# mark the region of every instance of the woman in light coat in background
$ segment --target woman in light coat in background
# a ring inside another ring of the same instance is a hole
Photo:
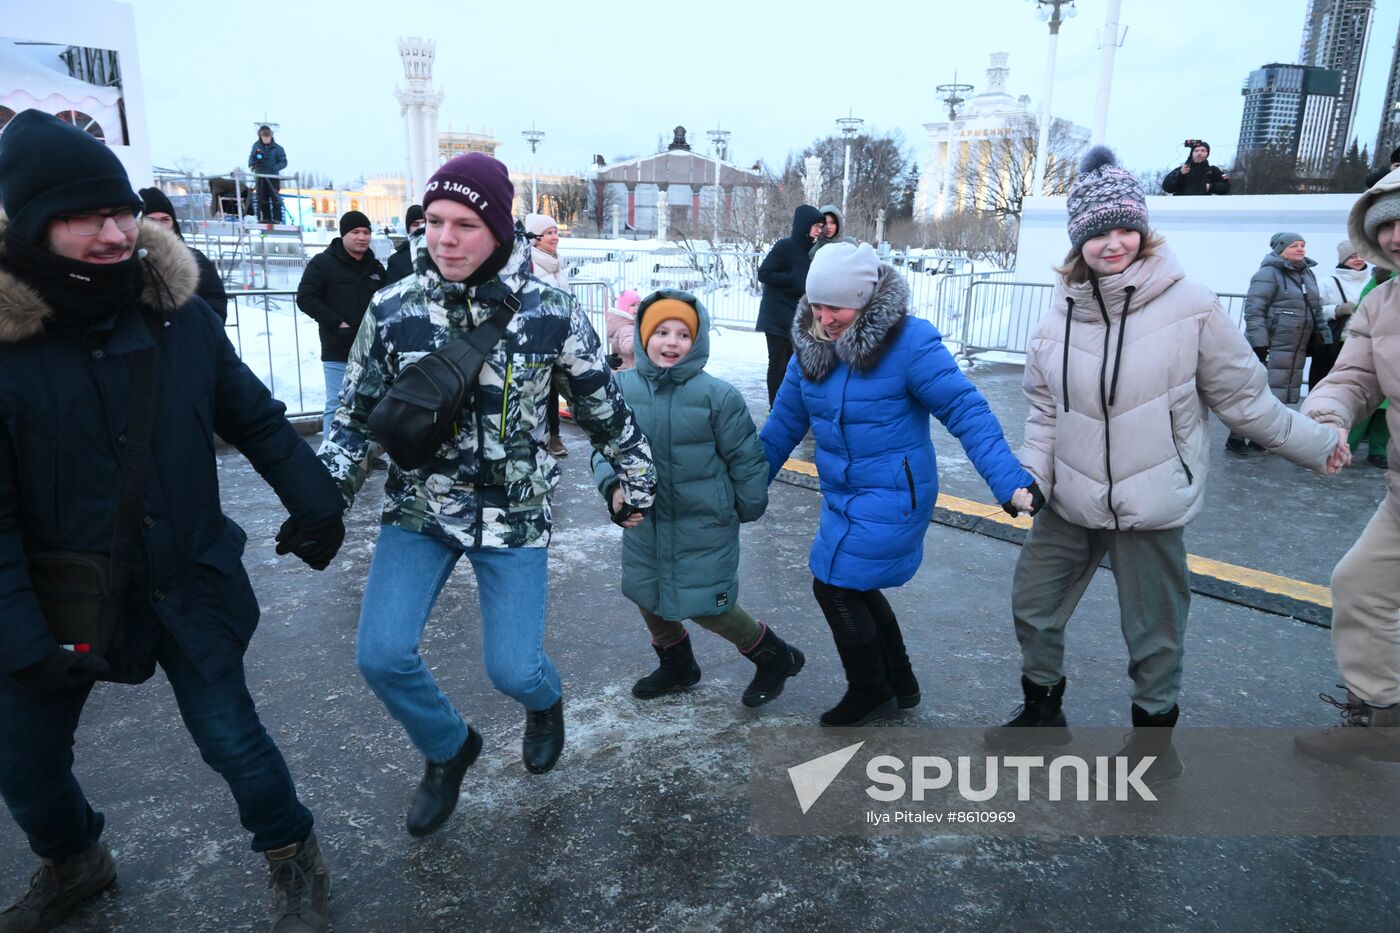
[[[556,221],[549,215],[532,213],[526,216],[524,223],[527,238],[531,244],[532,273],[547,284],[572,294],[568,273],[557,254],[560,235]],[[547,406],[547,425],[550,436],[548,447],[549,453],[556,458],[567,458],[568,452],[560,433],[558,387],[551,386]]]

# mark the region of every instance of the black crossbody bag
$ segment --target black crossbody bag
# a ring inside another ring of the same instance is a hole
[[[372,436],[400,468],[411,471],[423,466],[454,433],[460,414],[469,403],[482,367],[521,304],[514,294],[507,294],[502,301],[503,307],[464,337],[455,339],[405,367],[370,414],[368,424]]]
[[[122,464],[122,480],[110,554],[55,549],[37,552],[27,558],[31,586],[52,636],[60,645],[105,658],[117,638],[124,612],[133,554],[138,538],[139,514],[156,411],[159,359],[156,347],[132,353],[133,387]],[[159,336],[153,316],[144,316],[153,341]]]

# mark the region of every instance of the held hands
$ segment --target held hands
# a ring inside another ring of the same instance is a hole
[[[1044,507],[1046,500],[1037,483],[1033,482],[1029,487],[1018,489],[1008,501],[1001,504],[1003,509],[1011,516],[1015,517],[1026,511],[1032,518]]]
[[[629,505],[624,502],[620,485],[615,485],[610,492],[609,503],[611,519],[614,523],[624,528],[634,528],[640,525],[644,519],[644,512]]]
[[[291,553],[316,570],[324,570],[338,551],[344,539],[345,528],[342,516],[337,514],[325,519],[302,524],[290,517],[284,522],[276,537],[276,553],[280,555]]]
[[[1329,475],[1335,475],[1343,468],[1351,464],[1352,458],[1348,442],[1348,430],[1340,426],[1335,426],[1338,433],[1337,445],[1324,466],[1324,472]]]
[[[35,693],[55,693],[80,689],[91,685],[96,678],[110,671],[110,665],[102,658],[88,653],[75,651],[56,646],[52,652],[39,661],[17,671],[11,675],[22,688]]]

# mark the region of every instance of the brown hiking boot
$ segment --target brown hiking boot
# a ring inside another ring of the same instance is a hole
[[[328,929],[330,888],[329,874],[313,831],[305,841],[265,853],[270,868],[269,887],[274,890],[271,933],[324,933]]]
[[[1326,729],[1316,730],[1303,735],[1295,736],[1294,743],[1297,750],[1312,757],[1331,762],[1347,762],[1360,757],[1382,761],[1400,762],[1400,704],[1383,707],[1371,706],[1347,689],[1345,704],[1326,694],[1318,694],[1321,699],[1342,711],[1342,721]]]
[[[51,929],[73,912],[75,908],[113,883],[116,877],[116,865],[105,843],[98,842],[81,853],[62,860],[43,859],[40,867],[31,878],[29,890],[18,902],[0,914],[0,933],[40,933]]]

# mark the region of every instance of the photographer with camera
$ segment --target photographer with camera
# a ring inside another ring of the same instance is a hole
[[[259,127],[257,140],[251,150],[247,165],[256,177],[257,218],[259,223],[281,223],[283,218],[282,203],[280,197],[280,175],[286,168],[288,163],[284,148],[275,142],[271,128],[265,125]]]
[[[1198,195],[1229,195],[1230,185],[1228,174],[1217,166],[1209,164],[1210,145],[1201,139],[1188,139],[1182,144],[1190,150],[1190,155],[1183,165],[1169,173],[1163,180],[1162,188],[1166,193],[1177,196]]]

